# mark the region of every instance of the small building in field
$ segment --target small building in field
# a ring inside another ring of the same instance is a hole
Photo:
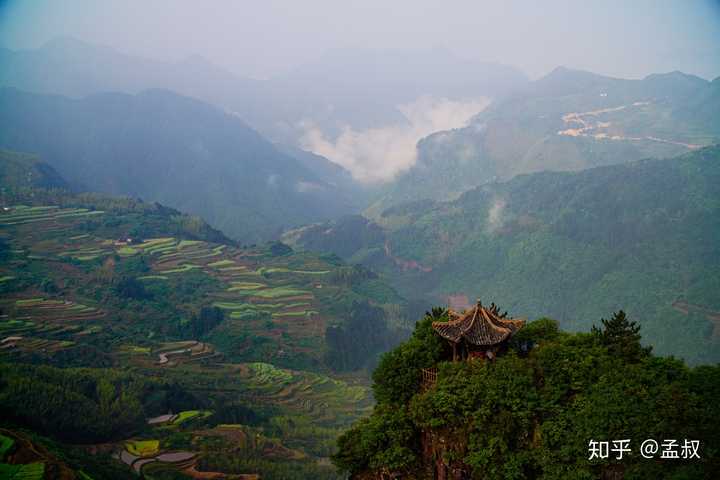
[[[458,313],[453,310],[449,310],[449,322],[433,322],[432,327],[436,333],[449,342],[453,351],[453,361],[477,358],[493,359],[506,348],[508,340],[525,324],[526,320],[507,318],[507,312],[500,314],[498,308],[494,303],[487,307],[478,301],[476,305],[462,313]]]

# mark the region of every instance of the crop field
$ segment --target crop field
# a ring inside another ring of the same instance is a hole
[[[18,205],[11,208],[7,211],[0,213],[0,226],[22,225],[39,222],[55,222],[64,220],[97,215],[101,215],[103,211],[92,211],[82,208],[60,208],[56,206],[30,206]]]
[[[263,405],[274,405],[291,416],[303,417],[312,421],[315,425],[330,428],[340,428],[350,421],[368,413],[372,407],[373,402],[369,387],[365,384],[354,385],[344,380],[336,379],[317,373],[285,369],[266,363],[255,362],[242,364],[223,364],[222,367],[207,371],[200,377],[194,373],[196,368],[190,367],[168,371],[168,375],[182,383],[184,377],[193,379],[192,384],[186,385],[190,390],[205,392],[209,385],[217,384],[221,390],[246,399],[250,404]]]
[[[67,300],[51,299],[38,297],[0,301],[0,308],[9,313],[0,318],[0,352],[20,351],[27,353],[39,353],[50,355],[75,345],[78,336],[85,336],[101,331],[101,326],[91,324],[103,317],[105,313],[97,308]]]
[[[212,303],[226,311],[226,321],[222,328],[228,335],[228,341],[237,345],[230,354],[236,358],[250,360],[270,360],[274,356],[293,358],[299,355],[319,360],[326,318],[317,302],[314,292],[331,270],[325,262],[281,257],[273,258],[261,253],[197,240],[186,240],[168,236],[144,239],[124,238],[104,238],[93,233],[77,234],[77,224],[89,216],[98,218],[107,215],[100,211],[60,208],[49,206],[31,207],[17,206],[0,216],[0,235],[4,230],[12,233],[18,263],[27,265],[60,262],[68,275],[83,269],[83,265],[104,263],[109,273],[120,262],[141,258],[150,268],[135,278],[150,288],[154,285],[166,285],[170,288],[184,281],[185,275],[201,273],[218,282]],[[12,312],[7,318],[0,318],[0,335],[40,336],[49,341],[58,340],[73,341],[76,333],[90,334],[102,327],[91,324],[82,327],[81,321],[98,320],[106,314],[98,307],[51,295],[39,295],[29,298],[15,298],[15,304],[3,310]],[[1,284],[16,282],[14,271],[4,272],[0,269]],[[52,345],[30,344],[30,348],[42,348],[52,351],[68,344],[58,343]]]
[[[128,452],[134,455],[141,457],[151,456],[157,454],[159,451],[160,444],[159,440],[134,440],[126,443],[125,446]]]
[[[85,358],[81,346],[90,345],[89,360],[93,366],[98,354],[110,358],[114,364],[180,385],[202,401],[167,416],[168,411],[150,412],[155,418],[169,417],[156,423],[146,423],[146,432],[114,443],[115,451],[129,471],[162,478],[169,469],[197,479],[212,472],[203,458],[211,452],[240,456],[252,462],[258,459],[314,465],[327,460],[341,431],[371,410],[373,401],[366,379],[359,384],[310,371],[327,371],[323,365],[325,325],[337,315],[330,307],[351,293],[346,285],[332,281],[335,265],[313,254],[297,253],[273,256],[266,246],[245,248],[161,234],[142,238],[131,234],[135,221],[108,211],[47,207],[14,207],[0,216],[0,239],[7,242],[9,255],[0,270],[0,359],[22,354]],[[254,424],[230,424],[217,418],[217,405],[239,404],[258,412],[272,411],[270,419],[260,413]],[[224,315],[205,334],[181,327],[199,316],[200,307],[218,307]],[[25,468],[24,477],[17,465],[0,478],[43,478],[44,464]],[[186,439],[177,446],[173,439]]]
[[[180,425],[190,421],[194,419],[199,419],[208,417],[213,413],[210,411],[191,410],[189,411],[183,411],[178,413],[177,417],[171,423],[175,425]]]
[[[44,463],[39,463],[35,463],[14,465],[6,464],[0,464],[0,478],[10,480],[42,480],[44,477],[45,467]]]
[[[370,412],[373,404],[369,386],[365,384],[355,384],[321,374],[279,368],[267,363],[254,362],[237,364],[219,364],[210,369],[199,366],[184,365],[166,371],[167,379],[178,382],[197,396],[219,395],[255,409],[271,409],[276,412],[271,420],[261,425],[215,423],[212,411],[195,410],[179,412],[153,426],[153,436],[159,439],[162,447],[165,436],[175,435],[178,430],[191,437],[193,447],[224,455],[230,455],[250,461],[259,458],[271,459],[275,462],[316,462],[332,454],[337,436],[354,421]],[[172,468],[167,464],[150,463],[139,465],[144,474],[151,474],[155,468]],[[138,466],[137,460],[129,459],[134,468]],[[225,445],[218,451],[219,442]]]

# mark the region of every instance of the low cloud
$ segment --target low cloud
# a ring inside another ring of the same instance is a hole
[[[495,199],[493,203],[489,209],[488,214],[487,222],[485,228],[486,233],[492,234],[496,232],[503,226],[504,222],[504,209],[506,205],[505,201],[501,199]]]
[[[358,131],[346,126],[335,140],[330,139],[311,121],[302,122],[305,132],[300,142],[303,148],[324,156],[348,169],[357,180],[370,183],[390,180],[400,172],[409,168],[416,162],[417,156],[416,144],[422,138],[434,132],[465,126],[470,118],[481,111],[489,104],[489,100],[485,98],[462,101],[455,101],[424,96],[411,103],[397,107],[407,119],[407,123]]]

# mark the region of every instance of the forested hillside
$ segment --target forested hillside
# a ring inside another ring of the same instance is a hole
[[[520,316],[551,316],[567,330],[584,330],[605,312],[624,309],[643,326],[644,338],[658,353],[679,355],[694,363],[718,362],[720,304],[716,293],[720,282],[720,211],[720,147],[710,147],[675,158],[643,161],[592,169],[575,173],[541,173],[519,176],[506,183],[494,183],[470,190],[453,202],[417,202],[384,210],[377,224],[360,218],[305,228],[286,238],[309,249],[329,250],[378,269],[409,298],[426,296],[442,303],[450,293],[498,299]]]
[[[415,479],[446,478],[491,479],[526,478],[551,479],[559,478],[710,479],[720,475],[720,465],[715,453],[720,445],[717,425],[720,366],[686,367],[681,361],[656,356],[641,348],[636,326],[620,312],[587,333],[570,334],[559,330],[555,321],[542,318],[523,327],[511,341],[510,350],[493,361],[482,360],[451,362],[447,344],[430,328],[433,321],[447,321],[447,312],[437,308],[418,323],[412,338],[384,356],[373,376],[373,390],[378,401],[370,418],[363,419],[339,439],[339,451],[332,460],[354,479],[389,477]],[[659,451],[641,454],[641,445],[648,438],[666,446],[664,439],[674,439],[677,458],[662,458]],[[590,458],[592,440],[613,445],[606,458]],[[422,383],[422,369],[438,368],[436,384]],[[619,459],[614,440],[628,439],[627,450]],[[698,441],[695,458],[690,447],[682,451],[685,440]]]
[[[158,202],[200,216],[232,237],[248,244],[273,238],[285,228],[330,218],[357,210],[355,193],[346,171],[317,156],[304,157],[302,162],[280,151],[235,116],[204,103],[166,91],[154,90],[135,95],[104,93],[78,100],[57,96],[31,94],[13,89],[1,89],[0,94],[0,147],[36,153],[79,190],[131,196]]]

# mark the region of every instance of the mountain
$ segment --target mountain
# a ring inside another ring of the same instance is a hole
[[[363,370],[376,364],[379,355],[405,336],[404,300],[368,270],[344,263],[336,256],[297,252],[278,242],[249,247],[239,246],[201,220],[162,205],[129,198],[28,186],[24,174],[5,178],[0,195],[0,402],[4,418],[0,434],[0,478],[11,474],[25,478],[130,479],[142,474],[159,478],[175,478],[190,470],[214,477],[247,474],[241,478],[339,480],[339,475],[326,461],[339,434],[352,422],[369,413],[373,402]],[[19,152],[0,152],[0,173],[12,170],[21,158],[30,171],[40,161]]]
[[[295,246],[333,251],[354,262],[361,262],[383,273],[407,298],[426,297],[443,304],[449,294],[463,294],[471,298],[492,298],[519,316],[540,315],[556,318],[565,329],[584,330],[608,312],[623,309],[643,326],[644,339],[660,353],[679,355],[694,363],[718,362],[720,304],[716,293],[720,280],[720,251],[716,239],[720,237],[720,146],[712,146],[674,158],[638,161],[575,172],[545,172],[518,176],[509,181],[477,187],[448,202],[421,201],[393,207],[380,213],[377,222],[358,217],[310,227],[289,233],[285,239]]]
[[[0,60],[5,67],[0,72],[0,85],[13,87],[37,93],[54,94],[78,98],[94,94],[115,91],[135,94],[153,88],[167,89],[223,105],[229,109],[231,105],[241,110],[242,95],[232,103],[228,100],[230,96],[244,92],[248,99],[252,97],[259,86],[257,81],[236,76],[213,65],[201,57],[193,56],[174,63],[158,61],[125,54],[111,48],[87,43],[71,37],[59,37],[48,42],[38,49],[17,51],[4,48],[0,49]]]
[[[318,59],[300,66],[286,73],[269,79],[267,85],[274,95],[284,99],[282,117],[286,122],[308,120],[319,126],[328,137],[333,138],[348,126],[356,130],[362,130],[407,123],[407,119],[397,106],[410,103],[424,96],[456,100],[503,96],[527,84],[527,77],[515,68],[495,63],[471,61],[459,58],[446,49],[390,50],[345,48],[331,50]]]
[[[0,150],[0,182],[2,190],[21,188],[34,187],[52,189],[50,188],[69,189],[69,184],[52,167],[41,161],[35,156],[16,152]]]
[[[546,170],[560,171],[577,170],[646,158],[672,156],[720,141],[720,99],[717,80],[713,82],[679,72],[651,75],[641,80],[617,79],[561,67],[517,92],[495,102],[473,119],[467,127],[433,134],[419,141],[417,163],[385,188],[385,192],[367,212],[373,217],[389,206],[424,199],[453,199],[467,189],[490,182],[509,179],[516,175]]]
[[[297,159],[281,152],[237,117],[197,100],[160,90],[152,90],[133,95],[117,93],[99,94],[80,99],[51,95],[38,95],[7,88],[0,90],[0,120],[4,126],[0,134],[0,147],[37,153],[77,188],[117,195],[128,195],[159,202],[206,218],[213,226],[246,243],[261,241],[277,236],[284,228],[334,217],[357,210],[348,174],[339,167],[319,157]]]
[[[77,98],[109,91],[135,93],[154,88],[167,89],[208,102],[238,115],[269,139],[295,145],[305,132],[305,125],[309,120],[331,138],[346,126],[360,129],[407,122],[396,106],[411,102],[423,95],[454,99],[486,97],[502,95],[526,84],[527,78],[516,69],[498,64],[469,61],[457,58],[445,49],[397,51],[354,49],[332,50],[320,58],[286,73],[263,81],[244,78],[216,66],[201,57],[193,56],[179,62],[163,62],[131,56],[110,48],[90,44],[68,37],[53,40],[35,50],[18,50],[0,49],[0,86],[9,86],[37,93],[58,94]]]

